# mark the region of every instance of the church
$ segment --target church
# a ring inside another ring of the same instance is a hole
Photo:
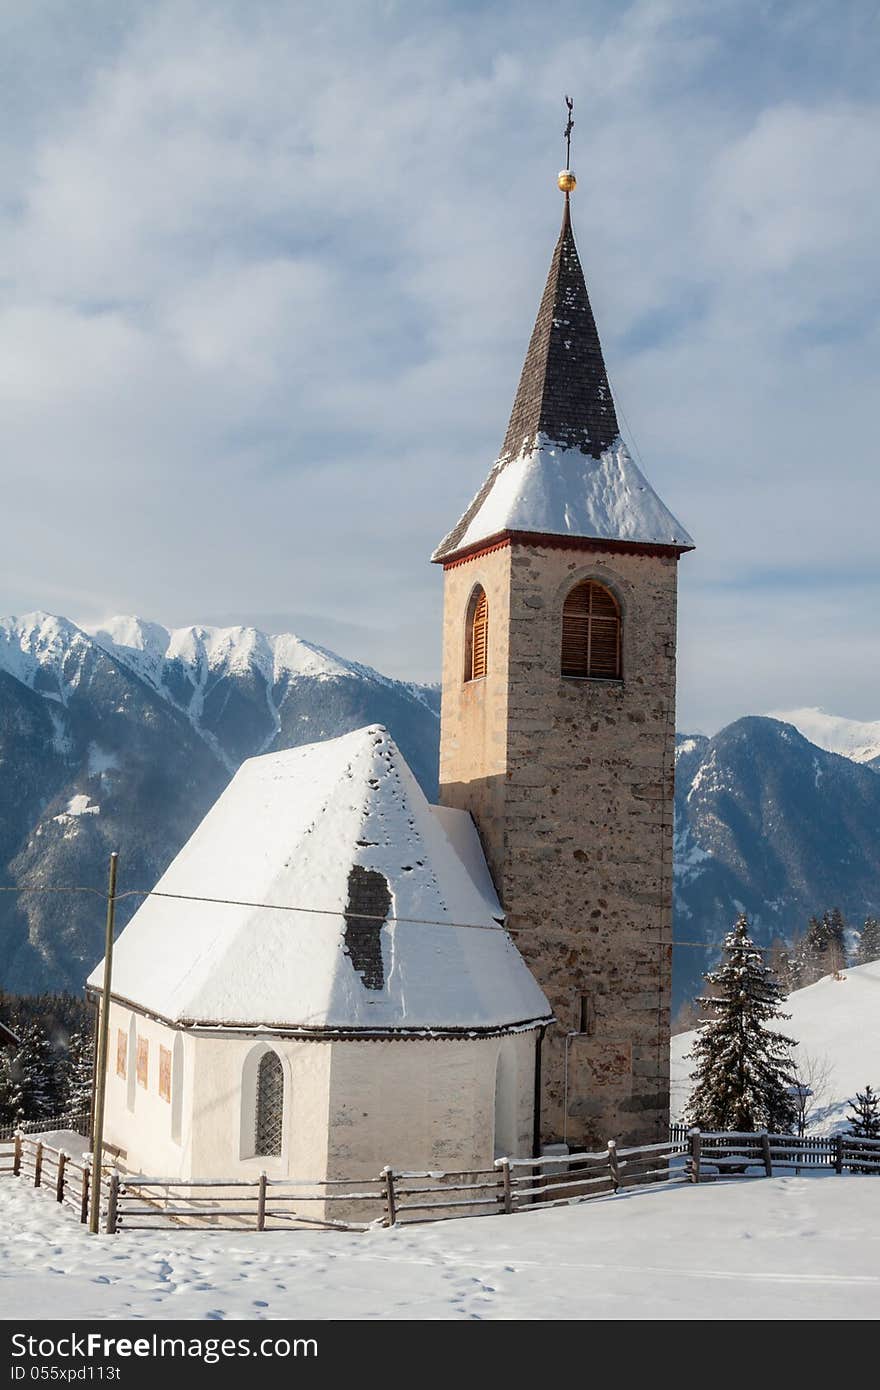
[[[172,1178],[268,1175],[331,1181],[395,1167],[480,1171],[500,1155],[528,1157],[550,1142],[576,1148],[663,1140],[668,1126],[677,562],[694,544],[634,463],[622,439],[570,217],[575,177],[567,167],[559,176],[564,214],[502,449],[477,495],[433,553],[445,576],[439,806],[430,806],[387,730],[377,726],[245,762],[118,939],[111,992],[105,1138],[125,1168]],[[88,979],[89,992],[100,998],[102,965]]]

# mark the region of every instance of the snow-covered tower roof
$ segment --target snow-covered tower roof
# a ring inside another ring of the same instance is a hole
[[[241,768],[122,933],[114,951],[112,996],[174,1023],[193,1026],[256,1027],[310,1033],[368,1034],[493,1031],[549,1020],[551,1009],[507,932],[473,823],[466,812],[431,807],[386,729],[375,725],[335,739],[252,759]],[[101,966],[89,978],[90,987],[101,988]]]
[[[630,456],[620,434],[602,350],[573,233],[567,192],[563,221],[522,372],[502,450],[485,483],[452,531],[441,541],[432,558],[440,563],[509,533],[529,533],[674,548],[679,552],[694,547],[690,536],[658,497]]]

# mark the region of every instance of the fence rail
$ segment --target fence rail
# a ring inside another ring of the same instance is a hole
[[[89,1110],[85,1109],[23,1122],[6,1126],[0,1126],[0,1143],[13,1140],[16,1133],[29,1134],[37,1134],[63,1130],[70,1130],[83,1136],[89,1136]]]
[[[50,1193],[58,1203],[65,1204],[75,1209],[82,1224],[87,1223],[92,1182],[91,1157],[72,1154],[41,1139],[18,1131],[11,1140],[0,1141],[0,1172],[29,1180],[35,1188],[41,1188]],[[101,1203],[104,1210],[110,1189],[110,1176],[103,1176],[101,1183]]]
[[[612,1139],[602,1151],[497,1159],[492,1169],[452,1172],[408,1171],[386,1167],[378,1176],[353,1179],[298,1180],[268,1177],[265,1173],[253,1178],[172,1179],[122,1173],[115,1167],[103,1173],[98,1203],[105,1232],[186,1229],[270,1231],[294,1226],[363,1231],[377,1225],[404,1225],[474,1215],[520,1212],[575,1203],[659,1184],[701,1183],[721,1177],[772,1176],[777,1170],[880,1173],[880,1141],[844,1136],[801,1137],[765,1133],[705,1132],[693,1128],[684,1136],[673,1131],[668,1142],[619,1149]],[[76,1210],[82,1223],[87,1221],[93,1179],[90,1155],[73,1155],[45,1140],[19,1131],[11,1141],[0,1141],[0,1172],[24,1179]]]

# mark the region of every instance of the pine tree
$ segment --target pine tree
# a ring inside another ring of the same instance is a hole
[[[864,1093],[856,1093],[856,1098],[849,1102],[855,1113],[846,1117],[850,1127],[849,1134],[854,1137],[868,1139],[880,1139],[880,1094],[872,1090],[871,1084],[867,1084]]]
[[[703,977],[717,992],[715,997],[700,998],[700,1003],[713,1009],[714,1017],[703,1021],[690,1058],[696,1062],[693,1091],[687,1110],[687,1121],[704,1129],[746,1131],[766,1128],[774,1132],[789,1132],[797,1117],[792,1090],[795,1080],[790,1050],[795,1044],[791,1039],[766,1027],[772,1019],[789,1017],[780,1011],[784,997],[778,982],[750,938],[748,921],[743,913],[725,939],[721,966]]]
[[[49,1041],[37,1023],[27,1023],[19,1028],[20,1044],[10,1063],[11,1078],[18,1087],[15,1122],[37,1120],[50,1117],[56,1113],[60,1102],[59,1067],[56,1055]]]
[[[846,963],[846,923],[839,908],[824,911],[821,919],[814,916],[810,919],[800,956],[799,967],[800,978],[803,985],[811,984],[828,975],[840,973]]]
[[[803,931],[797,931],[793,934],[788,951],[788,958],[787,967],[784,973],[777,972],[781,984],[786,994],[799,989],[807,982],[804,977],[806,957],[806,937]]]
[[[880,960],[880,920],[868,917],[865,921],[859,937],[856,959],[856,963],[860,965]]]
[[[3,1048],[0,1052],[0,1126],[6,1127],[18,1125],[24,1118],[23,1092],[20,1080],[15,1072],[15,1052],[10,1048]]]
[[[85,1030],[79,1030],[70,1036],[67,1053],[62,1070],[62,1086],[61,1107],[65,1114],[75,1114],[89,1110],[91,1103],[94,1054],[92,1034]]]
[[[792,977],[796,974],[793,947],[789,947],[783,938],[775,937],[771,942],[767,962],[768,966],[787,992],[796,987],[792,982]]]

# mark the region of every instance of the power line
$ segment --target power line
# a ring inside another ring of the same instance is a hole
[[[55,887],[25,884],[27,885],[0,886],[0,892],[9,893],[27,893],[88,894],[97,896],[105,899],[107,895],[106,890],[87,887]]]
[[[512,935],[515,930],[498,923],[495,927],[484,923],[464,923],[449,919],[428,919],[393,915],[384,917],[359,911],[348,913],[343,909],[328,909],[308,906],[222,898],[204,895],[172,893],[160,890],[129,889],[115,895],[116,903],[127,897],[160,898],[174,901],[199,902],[220,906],[230,906],[280,911],[336,918],[350,916],[359,921],[368,921],[388,925],[393,924],[439,926],[473,930],[494,931],[505,930]],[[86,887],[53,887],[36,885],[0,886],[0,892],[23,893],[89,894],[107,900],[107,891]],[[705,950],[723,948],[724,942],[641,938],[642,944],[649,946],[693,947]],[[772,947],[754,946],[757,951],[770,953]]]

